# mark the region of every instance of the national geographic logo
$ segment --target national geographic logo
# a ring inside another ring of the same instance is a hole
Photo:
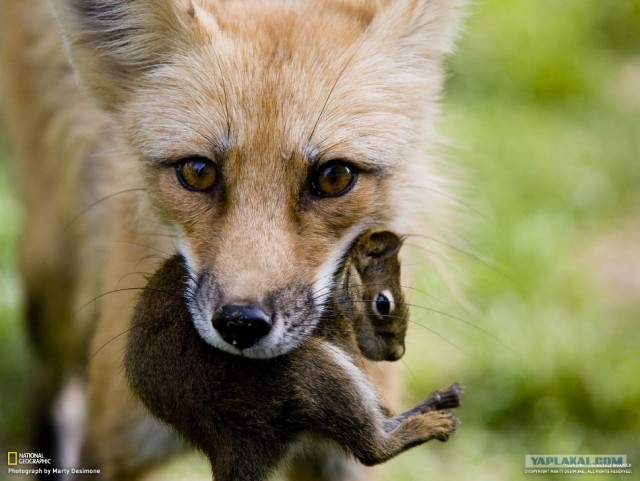
[[[63,467],[58,467],[52,466],[52,459],[47,457],[42,453],[9,451],[7,454],[7,473],[11,475],[34,476],[67,475],[101,475],[101,470],[97,468]]]
[[[11,451],[7,453],[7,466],[30,465],[51,465],[52,463],[51,458],[47,458],[43,453],[24,452],[11,452]]]

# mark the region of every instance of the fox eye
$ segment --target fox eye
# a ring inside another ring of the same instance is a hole
[[[372,310],[375,315],[379,318],[383,318],[389,315],[393,310],[395,306],[394,300],[393,296],[389,290],[384,290],[377,295],[377,297],[372,300]]]
[[[320,167],[313,175],[312,180],[312,185],[317,195],[324,197],[334,197],[346,194],[353,186],[357,178],[357,171],[353,166],[341,161],[334,161]]]
[[[217,180],[218,174],[216,166],[213,161],[204,157],[193,156],[182,160],[176,166],[176,174],[179,181],[182,186],[189,190],[201,192],[209,190],[214,186]]]

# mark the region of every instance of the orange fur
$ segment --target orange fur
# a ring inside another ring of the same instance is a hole
[[[443,77],[440,62],[451,49],[461,0],[233,0],[85,0],[51,0],[57,23],[44,0],[4,1],[2,30],[4,94],[8,130],[17,161],[26,213],[22,262],[28,301],[35,307],[30,325],[48,395],[54,398],[69,375],[89,361],[88,387],[90,406],[85,449],[103,467],[106,479],[122,479],[179,447],[132,397],[121,373],[121,353],[137,291],[122,291],[91,300],[113,289],[136,289],[146,282],[132,271],[151,272],[156,267],[152,255],[182,251],[194,272],[213,270],[225,299],[264,303],[270,295],[294,285],[309,285],[321,299],[330,284],[324,279],[352,238],[371,225],[387,226],[400,232],[425,231],[438,223],[442,197],[429,193],[442,188],[434,160],[435,120]],[[354,189],[344,196],[318,200],[309,194],[307,179],[313,164],[344,158],[361,171]],[[217,161],[225,185],[218,198],[185,190],[176,180],[173,163],[194,154]],[[305,339],[308,329],[288,338],[285,326],[271,347],[255,354],[260,358],[286,351]],[[149,447],[139,459],[130,457],[144,445]]]

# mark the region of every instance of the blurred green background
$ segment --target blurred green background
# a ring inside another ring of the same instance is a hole
[[[426,274],[413,286],[427,294],[411,291],[410,300],[415,305],[407,355],[401,363],[407,384],[403,406],[414,402],[434,388],[458,379],[466,385],[465,406],[458,412],[463,424],[449,444],[432,443],[412,450],[386,465],[384,480],[420,480],[430,479],[489,480],[535,479],[544,475],[524,474],[524,454],[626,454],[638,473],[640,469],[640,292],[640,0],[478,0],[471,5],[457,54],[449,62],[451,73],[443,106],[443,130],[452,141],[444,162],[453,164],[464,188],[460,195],[461,233],[446,264],[464,295],[455,297],[436,276]],[[12,189],[11,168],[3,150],[0,169],[0,445],[17,449],[24,442],[28,349],[20,323],[20,293],[15,261],[21,212]],[[589,479],[619,479],[614,475],[591,475]]]

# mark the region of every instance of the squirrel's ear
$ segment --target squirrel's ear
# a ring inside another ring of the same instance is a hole
[[[388,0],[385,7],[377,15],[371,25],[371,31],[396,45],[400,46],[402,51],[415,58],[437,60],[452,51],[460,20],[462,8],[467,0]]]
[[[62,29],[72,63],[85,83],[103,106],[113,109],[124,102],[142,75],[167,61],[170,55],[185,45],[197,41],[198,30],[197,10],[190,0],[50,0],[50,4]]]
[[[397,253],[402,244],[402,239],[396,234],[390,231],[383,230],[379,231],[374,231],[369,234],[365,234],[368,238],[363,239],[363,243],[366,247],[365,254],[370,257],[386,259]]]

